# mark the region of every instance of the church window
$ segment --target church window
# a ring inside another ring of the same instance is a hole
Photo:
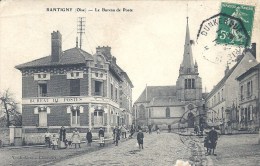
[[[166,118],[170,118],[170,108],[168,106],[166,109]]]
[[[195,89],[195,79],[185,79],[185,89]]]
[[[192,81],[192,83],[191,88],[194,89],[195,89],[195,79],[191,79]]]

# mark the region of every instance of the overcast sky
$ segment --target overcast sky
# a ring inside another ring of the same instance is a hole
[[[117,62],[128,74],[134,85],[133,94],[133,101],[135,101],[144,89],[146,84],[149,86],[160,85],[175,85],[177,80],[180,63],[182,62],[186,27],[186,18],[188,13],[189,19],[190,37],[196,41],[196,36],[202,21],[220,12],[220,1],[209,2],[205,1],[143,1],[139,2],[133,1],[101,1],[97,2],[93,1],[66,1],[62,2],[46,1],[37,2],[29,1],[24,2],[13,1],[5,2],[1,1],[0,18],[0,91],[8,88],[15,94],[17,99],[21,101],[21,73],[13,66],[46,56],[50,55],[51,49],[51,32],[58,30],[61,32],[63,39],[62,48],[65,50],[76,46],[75,42],[77,34],[77,17],[86,17],[86,32],[83,38],[83,49],[90,53],[95,53],[96,46],[111,46],[112,55],[117,58]],[[209,45],[213,42],[205,38],[204,43],[198,41],[192,46],[194,61],[196,58],[199,68],[199,73],[202,78],[203,88],[207,87],[208,92],[223,76],[226,63],[224,59],[221,63],[211,63],[202,56],[206,56],[214,59],[218,55],[226,55],[219,47],[212,46],[208,51],[204,51],[205,42],[209,41]],[[258,57],[259,55],[260,17],[259,6],[259,1],[236,1],[236,3],[247,4],[252,5],[256,7],[252,36],[252,42],[257,42]],[[75,12],[75,8],[84,8],[92,10],[104,8],[109,9],[125,8],[134,10],[131,12]],[[73,12],[47,12],[45,8],[72,8]]]

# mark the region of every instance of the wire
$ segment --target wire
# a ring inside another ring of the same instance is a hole
[[[91,52],[93,56],[93,51],[91,47],[90,43],[85,33],[84,34],[86,38],[91,51]]]
[[[87,28],[87,31],[89,35],[92,39],[96,45],[97,47],[98,45],[96,41],[88,30]]]
[[[63,41],[62,39],[62,43],[63,43],[67,40],[65,39],[69,39],[68,38],[75,30],[76,29],[72,30],[67,36],[66,35]]]

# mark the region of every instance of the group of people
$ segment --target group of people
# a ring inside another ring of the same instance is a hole
[[[62,126],[58,134],[53,133],[55,134],[52,135],[48,129],[44,135],[45,139],[45,142],[50,149],[51,146],[53,150],[59,149],[58,148],[59,145],[59,148],[66,148],[71,145],[74,144],[76,149],[78,144],[79,149],[80,147],[80,140],[81,140],[79,131],[78,131],[76,127],[75,130],[74,130],[70,140],[66,139],[66,131],[65,127]]]

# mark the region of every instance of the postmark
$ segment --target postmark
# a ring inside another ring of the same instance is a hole
[[[225,3],[221,3],[221,13],[214,15],[207,19],[202,22],[198,31],[197,38],[197,43],[200,47],[201,54],[203,58],[213,63],[217,63],[230,64],[236,61],[238,55],[240,55],[245,48],[250,46],[252,30],[253,22],[254,7],[252,6],[240,5],[232,4],[234,10],[229,10],[230,6]],[[250,9],[250,11],[247,16],[250,16],[250,19],[247,21],[248,17],[242,18],[234,17],[239,14],[232,14],[237,11],[234,9],[239,9],[243,8],[243,10]],[[245,26],[245,22],[247,23]]]

